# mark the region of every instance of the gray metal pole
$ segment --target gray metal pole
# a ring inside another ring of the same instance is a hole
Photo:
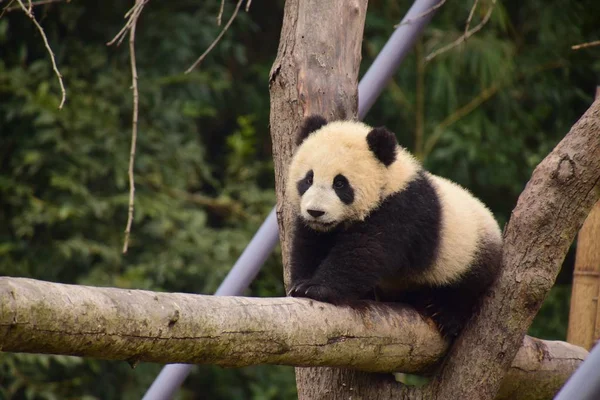
[[[600,345],[596,345],[591,351],[585,360],[568,380],[553,400],[596,400],[600,399]]]
[[[439,4],[441,0],[416,0],[412,6],[361,80],[358,87],[359,100],[358,111],[359,119],[363,119],[408,52],[436,11],[433,7]],[[274,207],[234,266],[214,295],[240,295],[249,285],[260,270],[264,262],[276,245],[278,240],[278,226]],[[146,393],[142,400],[166,400],[171,398],[192,369],[193,364],[170,364],[165,366]]]
[[[215,293],[216,296],[241,295],[256,276],[264,263],[278,242],[278,227],[276,217],[276,211],[274,207],[253,238]],[[142,400],[157,400],[170,399],[181,385],[193,367],[193,364],[170,364],[165,366],[146,393]]]
[[[435,6],[439,4],[441,0],[416,0],[392,35],[374,61],[361,80],[358,89],[359,96],[358,113],[359,119],[363,119],[378,97],[420,35],[437,10]]]

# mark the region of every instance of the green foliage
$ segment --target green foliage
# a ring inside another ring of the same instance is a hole
[[[127,45],[105,46],[122,25],[129,5],[114,1],[55,3],[35,8],[54,51],[67,88],[67,104],[59,112],[60,91],[40,36],[22,12],[8,12],[0,20],[0,274],[62,282],[196,293],[213,293],[275,202],[268,120],[269,106],[268,73],[276,54],[284,2],[253,2],[250,12],[241,12],[228,33],[198,69],[187,75],[182,72],[204,51],[221,29],[216,24],[219,2],[179,1],[148,3],[138,24],[136,45],[140,92],[140,119],[135,167],[136,189],[135,217],[129,253],[121,254],[128,199],[128,167],[132,112],[131,85]],[[595,39],[600,5],[595,2],[535,1],[524,4],[513,0],[499,3],[488,25],[464,44],[431,60],[420,75],[417,60],[461,36],[471,3],[449,2],[440,9],[422,38],[417,51],[410,54],[366,119],[369,123],[391,127],[406,146],[417,153],[432,171],[460,182],[486,201],[504,224],[535,165],[549,152],[591,102],[600,66],[597,48],[573,52],[570,45]],[[142,363],[134,369],[124,363],[55,356],[4,354],[0,360],[3,399],[139,399],[160,371],[160,365]],[[293,368],[268,366],[230,370],[206,365],[195,368],[177,398],[248,399],[295,399]],[[361,69],[366,70],[412,2],[406,1],[370,0]],[[570,285],[556,286],[529,332],[540,337],[564,339]],[[279,250],[275,251],[246,295],[283,296]],[[478,24],[490,1],[482,2],[470,26]],[[422,114],[419,110],[416,83],[424,81]],[[417,126],[423,126],[424,147],[416,148]],[[224,20],[231,14],[234,4],[227,1]]]
[[[267,73],[270,58],[251,54],[240,40],[241,35],[264,41],[251,17],[242,12],[233,28],[201,68],[188,75],[182,73],[207,46],[221,29],[214,24],[219,3],[203,5],[187,2],[151,5],[145,9],[136,34],[140,92],[140,117],[135,168],[136,190],[135,217],[129,253],[121,253],[128,201],[128,170],[132,105],[127,47],[107,47],[105,43],[120,29],[127,5],[116,2],[108,4],[67,4],[38,8],[69,92],[65,109],[58,111],[58,88],[41,40],[21,13],[9,13],[0,20],[0,40],[11,45],[3,46],[0,64],[0,220],[0,271],[3,275],[22,276],[62,282],[196,293],[213,293],[275,202],[267,126],[268,108]],[[46,356],[6,354],[2,359],[4,398],[140,398],[161,369],[159,365],[140,365],[134,370],[125,363]],[[231,387],[254,399],[277,398],[294,390],[292,368],[228,370],[205,366],[190,376],[190,388],[200,375],[219,376],[212,398],[230,398]],[[279,256],[276,251],[248,295],[283,295]],[[272,40],[266,47],[275,55],[277,43]],[[272,20],[280,20],[280,8],[271,13]],[[179,395],[188,398],[192,392],[185,390]]]

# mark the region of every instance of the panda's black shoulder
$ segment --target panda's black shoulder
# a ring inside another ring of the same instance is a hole
[[[416,217],[429,216],[428,220],[435,221],[437,224],[441,218],[441,205],[439,196],[431,180],[428,175],[424,170],[420,170],[415,175],[406,185],[403,189],[391,194],[384,198],[379,209],[385,214],[390,213],[396,213],[400,211],[408,220],[412,216]]]

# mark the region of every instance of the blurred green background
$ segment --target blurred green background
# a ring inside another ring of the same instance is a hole
[[[187,75],[182,73],[204,51],[221,29],[216,23],[220,1],[189,1],[149,2],[138,23],[136,44],[140,91],[140,119],[136,165],[136,213],[129,253],[121,254],[128,199],[128,167],[132,105],[127,42],[119,47],[105,45],[122,27],[130,2],[108,0],[56,3],[35,7],[35,14],[46,31],[68,90],[65,108],[59,111],[60,91],[41,38],[31,21],[19,10],[5,12],[0,19],[0,274],[59,282],[195,293],[213,293],[276,201],[268,126],[269,108],[268,74],[276,55],[283,12],[283,1],[253,2],[249,12],[241,11],[231,28],[198,69]],[[569,1],[499,1],[488,24],[462,46],[423,63],[424,56],[462,35],[472,2],[446,2],[366,118],[366,123],[389,126],[405,146],[416,153],[433,172],[454,179],[485,200],[503,226],[536,164],[551,150],[592,102],[600,71],[600,47],[573,51],[571,45],[598,39],[600,3],[595,0]],[[0,354],[0,399],[140,399],[163,366],[142,363],[133,370],[126,362],[108,362],[70,357]],[[293,367],[264,366],[234,369],[198,365],[186,381],[177,399],[295,399]],[[569,252],[560,276],[529,332],[537,337],[565,340],[574,251]],[[412,3],[408,1],[374,0],[368,4],[361,77]],[[283,296],[280,255],[277,249],[246,294],[253,296]],[[471,26],[481,20],[491,2],[481,1]],[[232,13],[234,2],[226,1],[224,22]],[[0,7],[17,5],[3,0]]]

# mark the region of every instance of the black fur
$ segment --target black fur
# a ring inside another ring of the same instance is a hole
[[[291,263],[290,267],[292,284],[309,279],[311,278],[315,270],[325,258],[330,249],[334,246],[335,235],[328,233],[313,230],[306,225],[301,217],[297,217],[294,224],[294,228],[293,245],[291,251]]]
[[[486,249],[477,255],[466,275],[455,284],[443,287],[430,287],[405,293],[394,297],[380,298],[384,301],[397,301],[410,304],[423,314],[432,318],[444,336],[452,338],[457,336],[470,318],[477,310],[482,296],[494,280],[500,268],[502,260],[502,250],[500,245],[486,242],[481,248]]]
[[[333,188],[335,192],[342,202],[347,205],[352,204],[354,200],[354,190],[348,180],[344,175],[338,174],[334,179],[333,184]]]
[[[312,170],[309,170],[303,179],[299,180],[296,184],[297,189],[300,196],[301,196],[312,186],[314,174]]]
[[[382,163],[387,166],[391,165],[396,160],[397,142],[395,135],[384,127],[378,127],[370,131],[367,136],[367,140],[369,148]]]
[[[296,138],[296,145],[298,146],[312,133],[316,131],[328,123],[324,117],[320,115],[312,115],[305,118],[300,128]]]
[[[435,258],[438,249],[441,218],[441,210],[439,201],[431,184],[422,173],[402,191],[388,198],[362,222],[357,222],[345,227],[338,227],[330,232],[323,233],[314,231],[304,226],[300,219],[296,224],[291,256],[292,284],[290,292],[291,296],[308,297],[318,300],[337,303],[362,299],[386,279],[400,277],[407,279],[426,270]]]
[[[501,250],[499,246],[481,246],[487,249],[484,253],[478,254],[468,274],[457,285],[435,288],[418,285],[412,278],[420,275],[429,268],[437,255],[440,240],[441,222],[441,206],[435,191],[427,177],[422,173],[403,190],[389,197],[362,222],[356,222],[348,226],[340,226],[329,232],[317,232],[307,227],[299,216],[296,222],[291,257],[291,283],[289,294],[296,297],[306,297],[335,304],[352,304],[359,300],[372,299],[375,292],[378,300],[403,302],[411,305],[423,314],[432,318],[446,337],[455,337],[473,313],[481,295],[493,280],[500,265]],[[409,290],[382,291],[380,285],[391,280],[400,281]]]

